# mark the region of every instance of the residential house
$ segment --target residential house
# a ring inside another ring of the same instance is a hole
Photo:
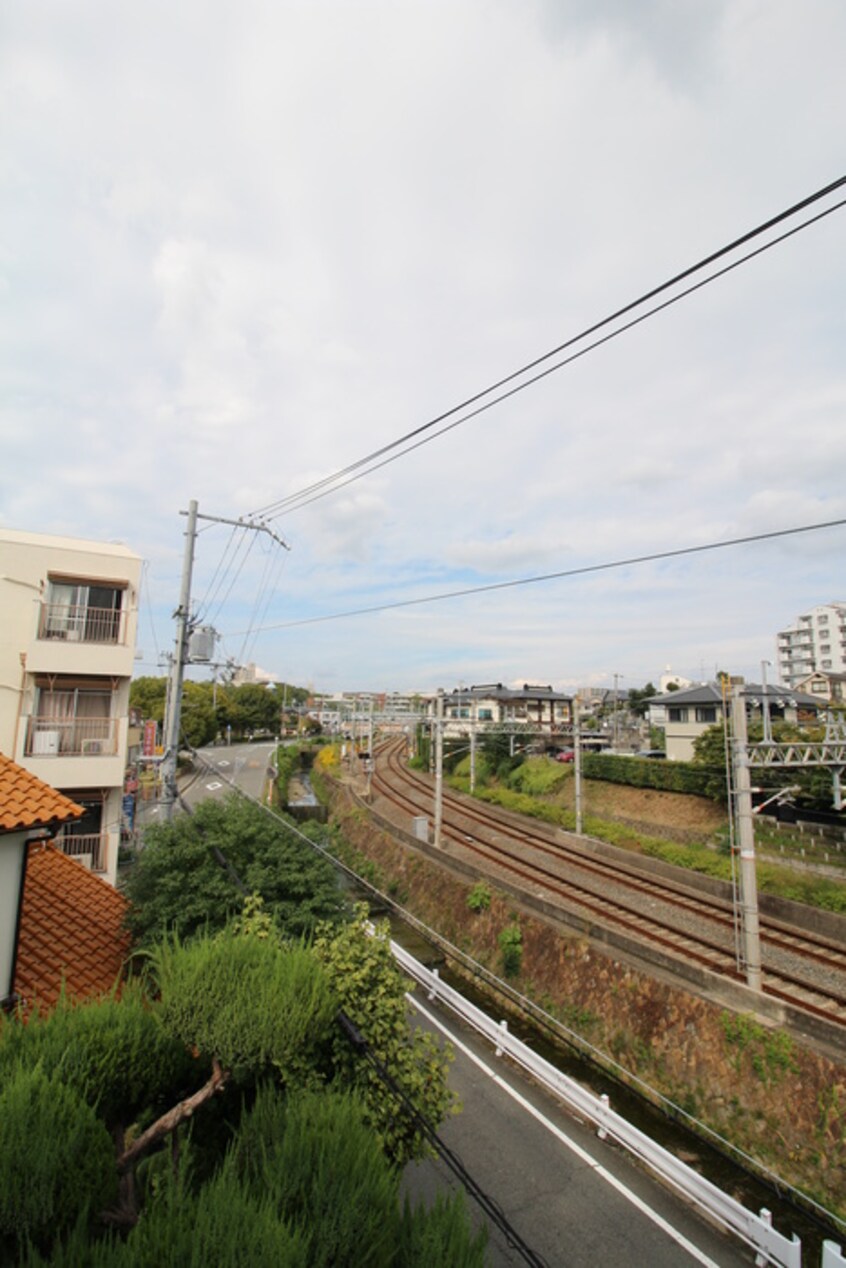
[[[709,682],[651,698],[649,702],[649,724],[664,728],[667,759],[692,761],[696,739],[711,726],[723,720],[730,710],[730,702],[719,683]],[[813,720],[818,713],[819,701],[811,695],[775,685],[744,684],[744,696],[750,720],[760,721],[766,706],[772,721],[800,722]]]
[[[116,875],[127,752],[130,679],[133,673],[141,558],[123,546],[0,529],[0,734],[0,751],[84,808],[82,818],[63,827],[56,844],[114,884]]]
[[[817,670],[797,682],[796,686],[797,690],[812,695],[819,700],[820,705],[828,704],[841,709],[846,702],[846,673]]]
[[[525,684],[520,688],[509,688],[497,683],[455,689],[444,697],[444,736],[467,734],[475,721],[480,730],[502,728],[527,729],[554,739],[572,726],[572,697],[553,691],[552,687]],[[436,698],[429,697],[428,708],[430,719],[435,716]]]

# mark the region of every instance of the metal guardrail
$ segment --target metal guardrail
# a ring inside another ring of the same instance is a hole
[[[510,1034],[505,1021],[498,1023],[439,978],[437,970],[429,970],[397,943],[391,942],[393,955],[404,971],[427,991],[429,998],[439,1000],[492,1043],[498,1056],[504,1053],[581,1117],[595,1125],[600,1138],[610,1138],[634,1155],[696,1208],[739,1238],[756,1252],[756,1264],[776,1264],[784,1268],[802,1268],[801,1242],[797,1235],[788,1238],[772,1227],[770,1212],[764,1209],[756,1215],[658,1144],[611,1109],[607,1096],[596,1097],[531,1050],[525,1043]],[[837,1268],[846,1261],[837,1243],[825,1242],[822,1268]]]

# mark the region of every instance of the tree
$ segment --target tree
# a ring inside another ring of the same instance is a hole
[[[192,815],[180,815],[168,824],[156,824],[146,829],[143,846],[127,878],[124,890],[131,904],[126,923],[137,940],[154,940],[170,929],[185,938],[201,929],[220,930],[240,908],[244,894],[214,851],[220,851],[247,890],[261,892],[268,911],[280,929],[295,936],[312,930],[318,921],[336,921],[344,916],[345,904],[333,867],[292,830],[246,798],[233,794],[222,801],[204,800]]]
[[[132,681],[130,687],[130,706],[140,712],[144,720],[154,720],[160,724],[163,722],[168,680],[164,677],[143,676]]]
[[[631,688],[628,693],[628,706],[631,711],[639,717],[645,717],[648,711],[649,707],[648,701],[653,697],[658,694],[657,690],[650,680],[642,689]]]
[[[179,1069],[155,1059],[132,1095],[124,1074],[124,1056],[135,1070],[140,996],[81,1005],[50,1017],[0,1022],[0,1071],[10,1070],[0,1097],[0,1261],[18,1263],[137,1268],[153,1263],[229,1266],[362,1264],[383,1268],[437,1264],[482,1265],[484,1241],[471,1233],[461,1201],[425,1210],[400,1209],[400,1175],[371,1126],[372,1102],[357,1091],[357,1072],[336,1048],[338,995],[331,950],[320,956],[301,943],[282,938],[256,903],[242,919],[216,935],[203,934],[186,943],[170,937],[150,955],[146,999],[151,1054],[166,1046],[184,1055]],[[390,975],[378,970],[367,978],[371,993],[362,1017],[364,1037],[389,1076],[402,1080],[404,1072],[392,1053],[421,1046],[394,1014]],[[110,1030],[113,1056],[95,1078],[85,1038]],[[432,1112],[431,1088],[440,1078],[424,1044],[428,1100],[407,1089],[419,1108]],[[109,1127],[100,1112],[102,1104],[114,1105],[126,1094],[125,1112]],[[112,1020],[105,1029],[96,1018],[104,1007]]]

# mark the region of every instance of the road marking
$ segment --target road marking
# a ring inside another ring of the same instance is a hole
[[[226,767],[230,765],[230,761],[226,759],[222,759],[217,762],[218,767]]]
[[[679,1245],[701,1264],[709,1268],[719,1268],[718,1264],[692,1243],[605,1168],[555,1124],[548,1119],[534,1106],[459,1039],[410,992],[406,997],[412,1005],[447,1037],[452,1044],[462,1052],[480,1069],[582,1161]]]
[[[211,791],[215,791],[219,789],[223,786],[220,781],[214,781],[206,785],[207,790]]]

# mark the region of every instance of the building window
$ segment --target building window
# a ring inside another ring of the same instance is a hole
[[[717,715],[716,706],[697,706],[695,713],[697,722],[702,723],[715,723],[717,720]]]
[[[668,706],[668,720],[671,722],[687,722],[689,714],[688,708],[683,706]]]
[[[822,669],[832,669],[832,661],[823,659],[822,664]]]
[[[63,580],[59,581],[50,579],[47,600],[42,606],[39,636],[45,639],[111,644],[120,642],[122,637],[121,618],[123,607],[123,587],[86,581]]]

